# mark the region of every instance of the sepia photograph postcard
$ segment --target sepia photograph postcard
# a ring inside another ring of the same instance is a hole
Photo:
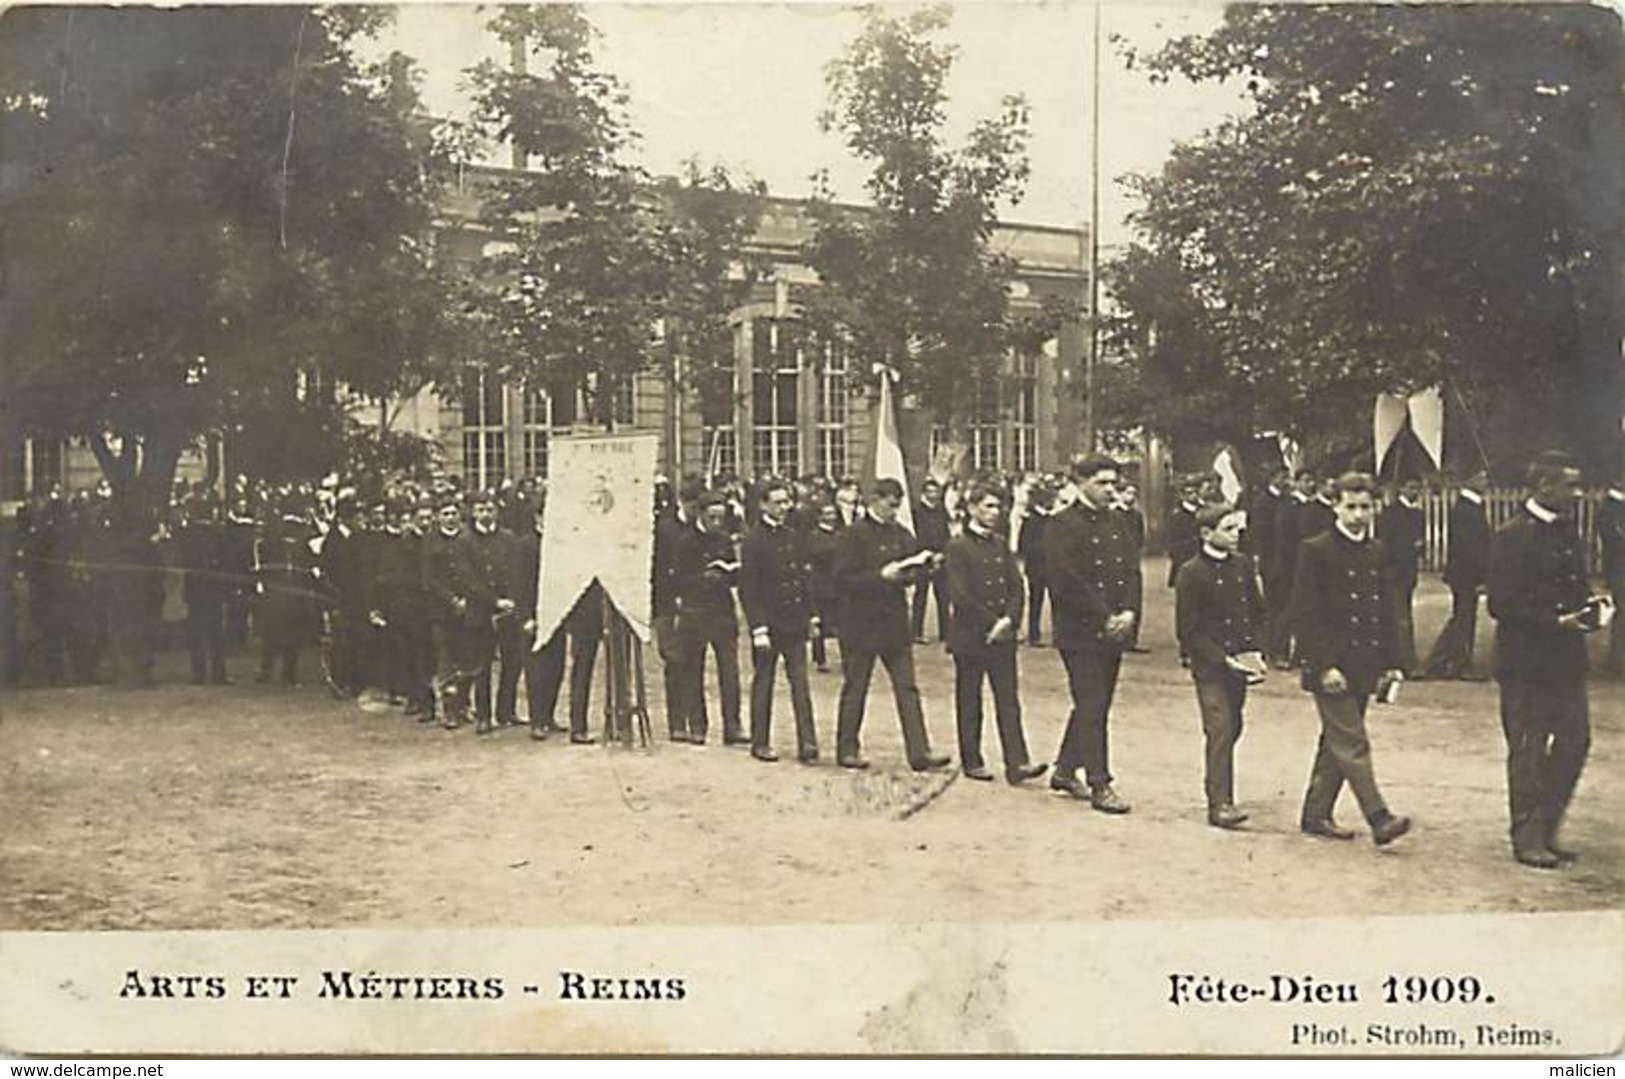
[[[988,1056],[1594,1058],[1625,1046],[1625,48],[1620,7],[1580,3],[1256,3],[1009,0],[919,3],[16,4],[0,10],[0,1056]]]

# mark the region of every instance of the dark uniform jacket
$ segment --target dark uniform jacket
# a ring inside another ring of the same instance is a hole
[[[467,589],[463,594],[469,602],[466,615],[470,620],[487,622],[496,612],[496,603],[499,598],[515,599],[519,558],[517,537],[497,527],[483,534],[477,528],[468,527],[462,533],[454,555],[460,562],[459,577]]]
[[[1414,586],[1417,580],[1420,562],[1425,544],[1425,515],[1421,507],[1408,507],[1396,501],[1384,509],[1378,519],[1377,536],[1383,550],[1384,565],[1391,581],[1403,586]]]
[[[1487,583],[1492,535],[1485,506],[1458,495],[1448,518],[1448,552],[1443,580],[1453,588],[1475,589]]]
[[[513,547],[516,560],[512,598],[516,604],[514,616],[520,626],[535,617],[537,610],[540,564],[541,536],[532,528],[515,536]]]
[[[804,534],[788,521],[775,526],[764,520],[743,540],[739,576],[739,596],[748,622],[752,630],[766,626],[774,637],[802,637],[807,635],[812,612],[811,593],[811,571]]]
[[[884,525],[869,517],[859,518],[842,532],[835,554],[834,577],[843,604],[839,619],[842,648],[880,653],[911,644],[912,630],[906,592],[909,582],[918,574],[906,574],[898,583],[884,581],[879,571],[888,563],[914,555],[923,549],[912,533],[896,520]]]
[[[182,589],[183,599],[189,608],[207,606],[223,602],[230,588],[225,535],[221,527],[208,520],[189,520],[178,529],[175,540],[175,565],[183,574]]]
[[[913,520],[915,535],[921,547],[940,553],[944,552],[950,538],[949,518],[945,505],[940,501],[934,506],[928,506],[923,500],[916,502],[913,508]]]
[[[1273,567],[1272,578],[1280,583],[1280,588],[1289,592],[1295,575],[1300,543],[1304,537],[1301,532],[1304,512],[1308,504],[1291,493],[1283,496],[1276,507],[1273,528]]]
[[[1167,527],[1167,547],[1169,559],[1167,583],[1170,588],[1175,586],[1179,568],[1199,550],[1199,531],[1196,521],[1196,508],[1181,502],[1170,514]]]
[[[1176,582],[1176,632],[1181,651],[1188,658],[1194,677],[1218,679],[1232,673],[1225,663],[1226,657],[1259,649],[1263,623],[1263,608],[1253,558],[1238,552],[1219,560],[1204,549],[1182,567]]]
[[[1333,528],[1336,519],[1333,505],[1316,497],[1297,505],[1298,527],[1297,537],[1300,548],[1304,542],[1326,533]]]
[[[1277,512],[1283,502],[1284,495],[1276,490],[1266,487],[1253,498],[1248,508],[1246,533],[1244,538],[1247,549],[1253,556],[1258,572],[1273,577],[1276,548],[1275,544]]]
[[[1049,511],[1031,508],[1022,521],[1017,541],[1018,552],[1028,575],[1040,578],[1045,577],[1044,554],[1044,538],[1051,515]]]
[[[995,532],[981,533],[969,526],[964,533],[948,542],[945,562],[950,604],[955,613],[948,639],[949,652],[956,655],[975,655],[996,647],[1014,646],[1014,633],[1000,645],[986,644],[987,635],[998,618],[1007,617],[1019,625],[1024,605],[1024,588],[1018,566],[1006,540]]]
[[[423,538],[422,563],[422,579],[431,617],[437,620],[454,620],[463,617],[454,604],[457,599],[469,600],[475,584],[468,579],[469,563],[459,555],[458,549],[463,539],[464,531],[449,537],[437,528]]]
[[[1587,667],[1586,647],[1583,633],[1558,627],[1558,616],[1580,610],[1590,598],[1582,542],[1573,520],[1540,521],[1526,507],[1494,536],[1488,589],[1490,614],[1496,619],[1495,674],[1501,680],[1561,681],[1584,677]]]
[[[693,529],[693,524],[683,521],[674,510],[657,516],[655,528],[652,564],[652,592],[651,597],[652,615],[657,618],[675,614],[677,610],[676,579],[677,573],[677,555],[683,546],[685,534]]]
[[[1137,610],[1140,606],[1142,584],[1139,558],[1127,515],[1109,508],[1094,509],[1081,499],[1051,517],[1045,528],[1045,563],[1052,597],[1055,645],[1060,650],[1099,649],[1122,650],[1128,642],[1109,642],[1103,637],[1107,617],[1120,610]]]
[[[674,555],[674,582],[677,610],[682,613],[703,611],[726,616],[731,622],[734,618],[733,587],[737,579],[737,569],[724,568],[737,565],[737,557],[731,536],[724,532],[706,532],[695,526],[688,526],[680,532]]]
[[[322,540],[319,561],[322,572],[323,590],[337,610],[354,614],[366,610],[370,594],[369,573],[365,548],[369,541],[364,533],[335,525]]]
[[[1302,688],[1319,693],[1323,674],[1332,667],[1342,672],[1353,695],[1372,694],[1383,671],[1399,667],[1397,630],[1391,606],[1385,600],[1388,587],[1383,578],[1383,556],[1379,543],[1372,537],[1358,543],[1336,528],[1301,543],[1292,595],[1293,624],[1298,635],[1299,653],[1303,666]]]
[[[806,551],[810,572],[810,594],[813,611],[826,623],[824,627],[826,633],[834,629],[839,603],[834,573],[835,556],[841,533],[838,528],[825,529],[816,525],[806,532]]]

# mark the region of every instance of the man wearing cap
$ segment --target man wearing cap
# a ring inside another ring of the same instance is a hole
[[[838,709],[837,760],[840,767],[861,769],[869,767],[860,750],[860,736],[869,684],[876,660],[884,665],[891,680],[909,766],[917,771],[946,768],[951,758],[932,753],[915,672],[907,588],[923,574],[933,572],[943,556],[923,551],[914,535],[896,519],[904,492],[898,480],[884,477],[873,482],[866,517],[856,518],[842,534],[835,556],[834,577],[843,602],[840,636],[843,677]]]

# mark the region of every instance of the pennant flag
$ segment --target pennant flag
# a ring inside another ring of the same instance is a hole
[[[538,584],[536,649],[544,645],[595,579],[640,640],[650,639],[653,538],[653,491],[659,436],[651,433],[556,438],[550,439],[548,491],[544,512]]]
[[[1226,446],[1216,455],[1211,468],[1219,477],[1221,490],[1227,502],[1235,505],[1243,486],[1238,473],[1236,455],[1232,447]]]
[[[1444,406],[1442,393],[1437,386],[1412,394],[1407,403],[1408,411],[1412,431],[1432,460],[1436,469],[1442,467],[1444,424]]]
[[[1380,475],[1383,462],[1406,423],[1407,411],[1405,398],[1385,392],[1377,396],[1374,415],[1374,459],[1376,470]]]
[[[880,396],[877,414],[877,424],[874,479],[894,478],[902,485],[903,497],[897,518],[912,532],[914,528],[911,501],[898,429],[891,383],[894,377],[889,370],[882,368],[880,372]]]

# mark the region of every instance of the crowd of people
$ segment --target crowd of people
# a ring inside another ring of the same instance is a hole
[[[887,669],[909,767],[929,772],[953,765],[931,742],[913,662],[929,610],[953,660],[958,767],[972,781],[997,778],[982,754],[983,685],[990,687],[1005,780],[1018,785],[1049,773],[1049,788],[1114,816],[1131,811],[1110,770],[1109,720],[1124,654],[1140,650],[1146,518],[1115,460],[1088,454],[1065,475],[926,480],[903,526],[904,490],[896,480],[782,480],[657,483],[651,601],[670,740],[706,744],[713,699],[721,712],[721,741],[774,763],[773,710],[782,666],[800,762],[822,759],[808,670],[828,671],[830,645],[838,647],[842,679],[833,742],[838,767],[867,769],[861,738],[874,666]],[[325,680],[344,697],[368,692],[421,722],[485,733],[523,723],[537,740],[567,730],[570,743],[593,743],[588,704],[609,606],[595,584],[544,642],[535,617],[546,486],[533,478],[479,492],[442,479],[383,487],[234,485],[226,497],[180,486],[166,513],[139,514],[100,492],[50,496],[27,507],[7,543],[19,572],[6,575],[8,622],[25,584],[31,635],[24,651],[50,685],[97,682],[109,653],[113,680],[128,686],[151,684],[167,576],[179,576],[193,682],[227,684],[227,653],[258,636],[258,680],[297,684],[303,655],[317,647]],[[1485,678],[1473,665],[1479,594],[1499,626],[1495,668],[1509,748],[1513,852],[1522,863],[1548,869],[1573,858],[1556,834],[1589,747],[1584,635],[1609,623],[1614,604],[1590,590],[1574,517],[1580,472],[1562,455],[1544,455],[1530,467],[1531,497],[1518,518],[1492,538],[1481,475],[1466,478],[1451,511],[1446,581],[1453,613],[1434,647],[1419,660],[1411,612],[1426,530],[1416,481],[1401,482],[1382,507],[1370,476],[1279,472],[1253,496],[1228,501],[1215,474],[1181,476],[1165,532],[1180,661],[1190,672],[1206,741],[1205,798],[1213,827],[1240,828],[1233,763],[1249,689],[1275,670],[1297,670],[1322,724],[1300,823],[1309,836],[1351,839],[1332,811],[1346,784],[1380,846],[1407,834],[1410,820],[1389,810],[1376,781],[1365,717],[1370,701],[1391,699],[1406,678]],[[1073,705],[1053,763],[1032,760],[1022,726],[1017,647],[1057,649]],[[1613,490],[1599,513],[1606,572],[1616,593],[1625,559],[1625,491]],[[754,662],[747,698],[738,659],[743,636]],[[568,728],[554,720],[568,672]],[[1617,625],[1609,661],[1621,658]],[[1042,634],[1047,602],[1054,635]]]

